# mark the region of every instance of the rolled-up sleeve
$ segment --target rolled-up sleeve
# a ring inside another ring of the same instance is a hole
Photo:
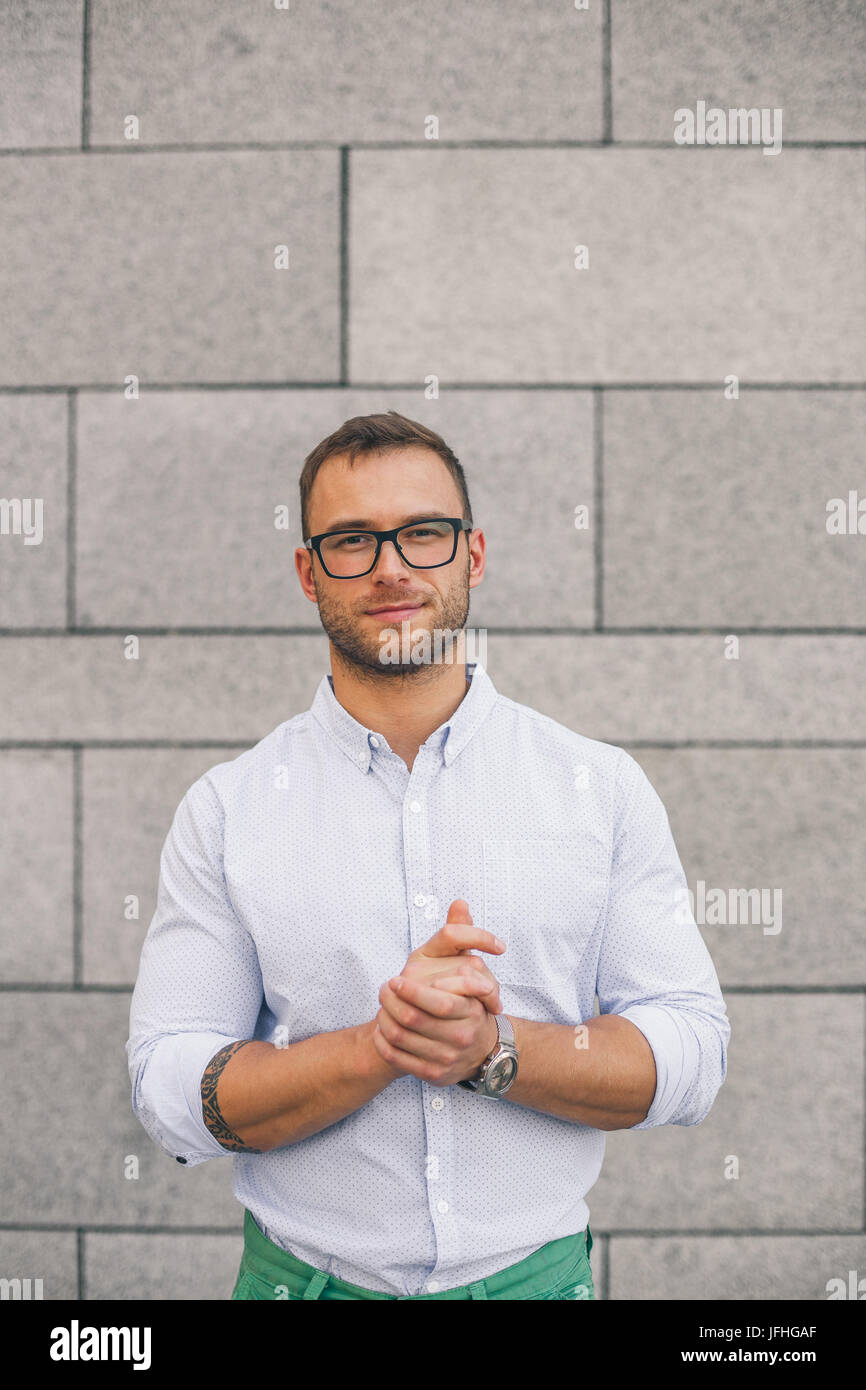
[[[693,1125],[705,1119],[725,1078],[730,1027],[714,964],[689,905],[686,881],[663,803],[638,763],[624,751],[619,766],[610,886],[598,971],[597,989],[600,1013],[615,1013],[630,1020],[645,1035],[655,1058],[657,1080],[654,1098],[646,1117],[632,1128],[643,1129],[666,1124]]]
[[[161,853],[157,907],[142,948],[139,970],[131,1004],[127,1052],[134,1112],[151,1138],[168,1153],[191,1166],[213,1157],[230,1155],[207,1128],[202,1114],[201,1079],[210,1060],[227,1044],[253,1037],[263,998],[261,971],[254,941],[235,913],[228,893],[223,866],[224,812],[208,773],[190,788],[178,807]]]

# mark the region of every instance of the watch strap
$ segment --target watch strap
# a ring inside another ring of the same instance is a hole
[[[515,1047],[514,1031],[509,1018],[503,1013],[494,1015],[497,1029],[497,1044],[484,1060],[474,1077],[462,1080],[457,1083],[460,1087],[472,1091],[476,1091],[483,1079],[487,1070],[504,1044],[511,1048]]]

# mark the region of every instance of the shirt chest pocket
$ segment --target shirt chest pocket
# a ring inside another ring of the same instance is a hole
[[[504,955],[485,957],[492,971],[502,983],[546,988],[565,978],[574,978],[583,953],[598,923],[607,894],[608,858],[605,846],[591,837],[577,834],[533,839],[489,838],[483,839],[485,926],[507,945]]]

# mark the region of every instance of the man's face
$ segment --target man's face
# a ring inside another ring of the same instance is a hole
[[[334,647],[355,667],[385,675],[415,675],[428,668],[424,664],[403,659],[403,622],[408,620],[410,640],[420,628],[458,631],[465,626],[469,609],[469,589],[480,581],[483,570],[483,536],[479,531],[461,534],[453,562],[431,569],[414,569],[404,561],[391,543],[383,543],[375,569],[360,577],[334,579],[325,574],[317,556],[304,549],[298,550],[296,562],[304,591],[317,602],[322,625]],[[463,510],[457,485],[440,457],[422,445],[358,455],[350,468],[347,456],[333,456],[322,465],[311,492],[308,510],[310,534],[356,526],[360,529],[387,529],[436,514],[458,517]],[[386,629],[398,633],[400,659],[386,661],[380,659],[387,640],[381,635]],[[370,612],[390,605],[406,605],[413,612]],[[441,649],[446,654],[451,644],[445,639]],[[472,538],[472,555],[466,537]]]

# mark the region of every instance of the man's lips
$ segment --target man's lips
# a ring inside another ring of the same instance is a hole
[[[368,611],[369,616],[393,616],[416,611],[425,605],[423,602],[415,604],[392,605],[382,608]]]

